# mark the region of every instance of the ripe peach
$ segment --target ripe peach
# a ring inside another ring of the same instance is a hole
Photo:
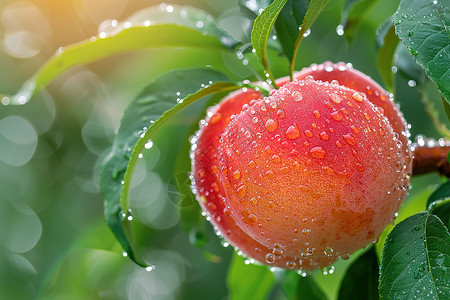
[[[346,66],[337,72],[332,80],[323,76],[331,73],[326,64],[297,72],[293,83],[283,79],[278,80],[280,88],[267,97],[254,90],[246,89],[231,94],[208,113],[205,126],[201,128],[193,148],[193,170],[196,190],[201,207],[208,215],[212,223],[225,239],[249,257],[266,264],[285,268],[311,270],[329,265],[341,257],[345,257],[375,240],[393,217],[405,195],[409,184],[410,162],[404,121],[393,103],[379,99],[380,110],[364,92],[368,90],[378,91],[378,97],[388,94],[367,76]],[[338,84],[335,80],[346,83],[354,89]],[[404,131],[402,136],[392,128]]]

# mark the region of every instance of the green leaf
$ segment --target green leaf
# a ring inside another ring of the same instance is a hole
[[[381,298],[388,299],[444,299],[449,294],[450,274],[450,234],[439,218],[427,211],[411,216],[400,223],[392,230],[387,239],[383,251],[381,262],[379,291]]]
[[[290,61],[290,69],[289,73],[291,80],[293,77],[294,68],[295,64],[295,60],[298,50],[300,44],[303,38],[310,29],[313,24],[323,9],[327,4],[329,0],[311,0],[307,11],[303,20],[302,24],[294,44],[293,52],[293,56]]]
[[[449,55],[450,47],[449,17],[450,13],[450,4],[449,0],[431,1],[433,0],[402,0],[396,13],[394,14],[393,19],[397,34],[416,61],[425,71],[428,76],[437,86],[447,101],[450,101],[450,59]]]
[[[300,275],[293,271],[283,271],[282,277],[277,279],[277,282],[280,284],[283,291],[287,298],[293,300],[325,300],[328,298],[326,296],[315,280],[313,276],[308,276],[304,277]]]
[[[434,215],[438,216],[447,228],[448,230],[450,227],[450,181],[446,181],[446,182],[442,184],[432,193],[428,199],[427,203],[427,207],[434,206],[431,207],[431,211]]]
[[[274,286],[274,277],[272,272],[266,266],[262,265],[246,264],[243,258],[234,253],[231,264],[228,271],[227,282],[230,293],[229,300],[255,300],[266,299]]]
[[[262,12],[255,20],[251,34],[251,39],[253,48],[257,56],[263,65],[273,85],[276,87],[275,80],[270,70],[267,58],[267,42],[272,30],[272,28],[280,12],[285,4],[287,0],[275,0],[274,2],[265,8]]]
[[[341,18],[341,24],[343,25],[344,35],[346,38],[348,43],[351,44],[352,41],[357,28],[364,19],[366,15],[372,8],[377,2],[379,0],[346,0],[342,13]]]
[[[379,272],[377,255],[374,247],[372,247],[357,259],[348,269],[340,287],[338,299],[362,299],[367,300],[374,299],[379,299],[378,288],[378,272]]]
[[[104,32],[101,36],[97,36],[85,41],[62,48],[39,69],[30,79],[26,81],[15,95],[7,96],[0,94],[0,98],[7,97],[10,104],[17,105],[25,104],[37,93],[63,72],[72,67],[87,64],[111,56],[126,52],[144,49],[170,47],[187,47],[209,49],[220,51],[227,50],[227,47],[231,47],[236,43],[227,34],[219,30],[211,16],[200,10],[186,7],[171,6],[170,12],[157,11],[159,8],[152,7],[143,12],[136,14],[126,21],[119,24],[108,33]]]
[[[131,215],[129,195],[132,177],[140,155],[145,148],[151,148],[152,144],[151,140],[163,124],[176,115],[179,111],[200,98],[217,92],[234,90],[240,87],[229,82],[223,74],[210,69],[193,69],[189,70],[179,70],[168,73],[158,78],[147,87],[127,108],[122,119],[121,124],[111,150],[105,159],[101,174],[101,189],[104,200],[104,210],[108,225],[130,258],[141,266],[149,265],[138,252],[131,228]]]
[[[439,92],[436,86],[430,80],[426,80],[423,85],[420,86],[421,98],[427,112],[436,128],[441,134],[445,136],[450,137],[449,119],[445,108],[449,105],[444,98],[444,102],[442,96]],[[444,103],[444,109],[442,109],[442,101]]]
[[[378,70],[386,85],[388,90],[392,92],[396,91],[395,90],[394,83],[394,73],[392,72],[392,68],[394,64],[394,55],[399,41],[395,33],[395,29],[392,22],[390,18],[378,28],[377,33],[377,43],[379,48],[377,58],[377,64]]]
[[[277,36],[277,40],[279,40],[283,49],[284,54],[286,55],[289,61],[292,61],[294,54],[295,42],[299,33],[304,17],[308,9],[309,4],[309,0],[296,1],[292,0],[288,0],[286,4],[280,13],[275,23],[275,28]]]

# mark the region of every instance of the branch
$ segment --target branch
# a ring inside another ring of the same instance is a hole
[[[450,164],[447,159],[448,154],[450,149],[450,140],[443,139],[439,139],[438,141],[429,138],[425,138],[421,136],[416,136],[416,142],[411,145],[411,149],[413,153],[413,176],[418,175],[424,174],[432,172],[436,172],[449,178],[450,176]]]

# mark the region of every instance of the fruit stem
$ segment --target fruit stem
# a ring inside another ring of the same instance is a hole
[[[431,139],[426,139],[421,136],[418,136],[415,143],[412,144],[411,149],[413,153],[413,176],[435,172],[450,178],[450,164],[447,158],[450,148],[450,140],[439,139],[438,141]]]

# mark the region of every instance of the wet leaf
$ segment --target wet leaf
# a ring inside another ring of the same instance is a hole
[[[291,62],[294,56],[295,42],[299,34],[300,29],[305,15],[308,9],[309,4],[309,0],[297,1],[292,0],[288,0],[277,19],[275,25],[277,40],[279,40],[283,49],[284,53]]]
[[[430,205],[435,205],[431,208],[431,212],[435,215],[438,216],[447,228],[448,230],[450,227],[450,181],[446,181],[446,182],[442,184],[432,193],[428,199],[427,203],[427,207],[430,207]]]
[[[378,275],[379,271],[377,253],[376,255],[375,247],[371,247],[367,252],[362,255],[349,267],[341,284],[338,299],[362,299],[367,300],[374,299],[379,299],[378,288]]]
[[[210,69],[191,69],[174,71],[161,76],[147,86],[144,90],[127,108],[121,121],[121,125],[119,129],[110,152],[105,159],[101,174],[101,189],[104,200],[104,211],[108,225],[130,258],[141,266],[147,266],[148,264],[138,251],[131,228],[130,216],[131,216],[129,195],[133,174],[141,153],[152,146],[152,138],[162,125],[175,116],[179,111],[200,98],[217,92],[234,90],[240,87],[229,82],[223,74]]]
[[[186,47],[210,49],[221,51],[234,46],[235,42],[230,36],[223,32],[216,26],[213,18],[208,14],[198,9],[178,6],[171,6],[170,13],[165,8],[162,12],[160,6],[148,8],[134,15],[130,19],[120,23],[109,32],[105,32],[88,40],[59,49],[56,54],[47,61],[30,79],[26,81],[15,95],[7,96],[11,105],[21,105],[26,103],[37,93],[62,73],[71,67],[88,64],[117,54],[144,49],[168,47]],[[0,94],[0,98],[5,96]]]
[[[396,13],[394,14],[393,19],[397,34],[407,48],[414,59],[425,71],[427,75],[437,86],[447,101],[450,101],[450,59],[449,55],[450,47],[450,38],[448,29],[450,25],[450,2],[447,0],[429,0],[425,1],[421,0],[402,0]]]
[[[308,276],[304,277],[298,274],[294,271],[284,271],[281,277],[276,280],[280,285],[284,293],[288,299],[297,300],[326,300],[327,298],[325,294],[312,276]]]
[[[255,20],[251,34],[252,45],[254,49],[257,56],[263,65],[269,77],[273,84],[275,84],[275,80],[270,70],[267,58],[267,45],[268,39],[272,31],[272,28],[279,14],[286,3],[287,0],[276,0],[264,9],[261,13]]]
[[[327,4],[329,0],[311,0],[309,4],[308,9],[304,17],[296,39],[294,45],[293,52],[293,56],[290,60],[290,69],[289,74],[292,79],[294,70],[295,60],[298,48],[304,36],[308,32],[315,21],[321,12]]]
[[[377,42],[379,49],[378,48],[377,63],[378,71],[379,71],[389,91],[393,92],[395,91],[394,84],[394,73],[392,70],[394,63],[394,55],[399,41],[395,33],[395,29],[392,22],[390,18],[378,28],[377,33]]]
[[[412,216],[399,223],[391,232],[388,237],[384,246],[381,261],[379,293],[380,291],[380,297],[387,299],[395,299],[399,298],[404,299],[444,299],[449,292],[450,276],[450,234],[439,218],[427,211]]]
[[[273,274],[266,266],[262,265],[247,264],[244,262],[244,258],[234,253],[231,264],[228,271],[227,282],[230,293],[230,300],[253,300],[266,299],[274,286],[274,278]]]

